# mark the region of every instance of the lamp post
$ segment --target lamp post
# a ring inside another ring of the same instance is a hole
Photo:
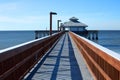
[[[54,12],[50,12],[50,35],[52,35],[52,15],[56,15],[58,14]]]
[[[60,25],[60,32],[62,29],[62,22]]]
[[[59,32],[59,22],[61,22],[61,20],[57,20],[58,30]]]

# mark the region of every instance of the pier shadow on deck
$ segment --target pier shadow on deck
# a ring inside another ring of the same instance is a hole
[[[56,45],[46,56],[46,57],[43,58],[37,65],[29,74],[24,80],[83,80],[82,77],[77,61],[75,57],[73,48],[71,42],[70,38],[69,38],[68,34],[65,34]]]
[[[72,80],[82,80],[82,77],[78,64],[74,54],[74,51],[72,46],[71,41],[68,35],[68,39],[69,45],[68,43],[69,47],[69,54],[70,58],[71,70]]]

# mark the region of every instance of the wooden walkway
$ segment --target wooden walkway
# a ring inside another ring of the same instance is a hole
[[[38,63],[25,77],[24,80],[93,80],[92,76],[90,74],[82,57],[77,50],[75,46],[73,46],[74,44],[72,40],[67,33],[65,34],[64,34],[52,50],[39,62]]]

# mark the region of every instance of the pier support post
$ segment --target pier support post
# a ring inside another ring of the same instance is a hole
[[[87,38],[91,40],[98,40],[98,31],[88,31],[88,37]]]
[[[96,30],[96,40],[98,40],[98,32]]]
[[[94,40],[94,32],[92,32],[92,40]]]
[[[89,31],[87,36],[89,36],[86,38],[90,39],[90,33]]]
[[[35,31],[35,39],[38,39],[38,31]]]

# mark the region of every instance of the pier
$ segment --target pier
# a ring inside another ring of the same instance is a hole
[[[85,62],[84,61],[81,57],[80,61],[81,60],[80,62],[79,60],[80,66],[79,65],[75,57],[75,52],[77,57],[78,55],[79,57],[79,53],[74,50],[76,49],[72,47],[75,45],[72,45],[72,43],[68,33],[67,33],[65,34],[64,34],[53,49],[49,52],[48,53],[44,58],[44,59],[37,64],[36,67],[35,66],[32,70],[34,71],[30,71],[26,77],[25,76],[24,80],[38,80],[36,79],[41,80],[62,80],[60,79],[65,80],[81,80],[85,79],[85,80],[89,79],[92,80],[92,76],[90,74],[88,70],[86,70],[86,67],[84,63],[81,63],[81,61]],[[80,67],[81,65],[81,69],[84,69],[85,72],[84,73],[80,71]]]
[[[87,37],[88,39],[93,40],[98,40],[98,31],[96,30],[88,30]]]
[[[25,43],[0,51],[0,80],[32,80],[30,79],[37,80],[120,80],[120,55],[97,44],[91,41],[72,32],[68,32],[62,31],[49,36],[48,36],[41,38]]]
[[[35,31],[35,39],[37,39],[43,37],[48,36],[50,32],[49,30],[39,30]],[[53,30],[52,33],[53,34],[58,32],[58,30]]]

